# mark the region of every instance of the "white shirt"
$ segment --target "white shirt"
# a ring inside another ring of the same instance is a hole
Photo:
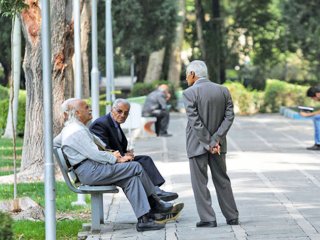
[[[62,147],[64,152],[68,158],[69,161],[72,166],[77,164],[86,159],[89,159],[100,163],[107,164],[116,164],[116,157],[111,153],[99,150],[97,145],[94,143],[97,142],[100,144],[105,145],[99,138],[92,134],[86,126],[77,120],[74,120],[66,123],[65,126],[59,135],[55,137],[54,142],[54,147]]]

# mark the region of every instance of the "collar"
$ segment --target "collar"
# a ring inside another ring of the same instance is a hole
[[[113,118],[111,113],[110,112],[110,116],[115,128],[119,128],[120,126]]]
[[[209,80],[204,77],[200,77],[193,85],[196,85],[204,82],[208,82]]]

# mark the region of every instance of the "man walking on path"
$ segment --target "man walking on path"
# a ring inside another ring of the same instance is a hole
[[[315,143],[312,147],[308,147],[307,150],[320,150],[320,110],[316,111],[310,112],[300,112],[301,115],[305,117],[313,117],[314,127],[314,133]],[[316,101],[320,101],[320,85],[318,86],[314,86],[309,88],[306,95]]]
[[[234,119],[233,103],[228,89],[220,85],[213,83],[207,79],[207,65],[202,61],[197,60],[190,63],[187,67],[186,78],[189,88],[184,91],[183,98],[188,119],[186,130],[186,144],[189,161],[191,176],[191,181],[198,213],[200,220],[196,225],[198,227],[216,227],[217,225],[215,213],[212,207],[211,196],[207,186],[208,181],[207,168],[209,165],[211,172],[213,181],[216,191],[220,208],[229,225],[239,225],[238,212],[231,187],[231,183],[226,171],[226,163],[225,161],[227,148],[226,135],[232,124]]]

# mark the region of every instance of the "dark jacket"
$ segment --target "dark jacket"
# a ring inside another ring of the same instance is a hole
[[[111,117],[111,116],[110,112],[108,114],[98,118],[91,124],[89,128],[91,132],[97,136],[106,144],[106,148],[114,150],[119,150],[119,151],[123,156],[127,151],[127,146],[128,142],[125,135],[122,130],[120,126],[119,126],[121,131],[122,137],[122,141],[120,142],[118,135],[117,130]]]

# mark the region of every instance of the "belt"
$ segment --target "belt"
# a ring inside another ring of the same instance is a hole
[[[89,159],[85,159],[80,162],[74,165],[73,168],[75,170],[79,167],[86,161]]]

